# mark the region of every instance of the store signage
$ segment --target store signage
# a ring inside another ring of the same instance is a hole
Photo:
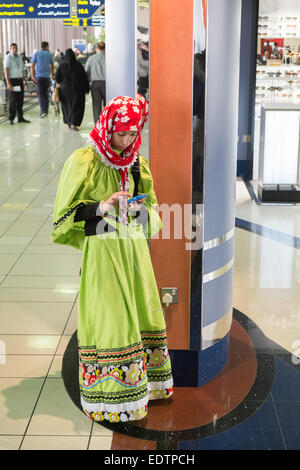
[[[77,17],[80,18],[89,18],[93,16],[97,11],[100,8],[104,6],[105,0],[77,0]]]
[[[73,17],[75,18],[65,19],[63,23],[65,27],[66,26],[72,26],[79,27],[77,26],[83,27],[90,26],[97,27],[101,26],[103,29],[105,26],[105,17],[101,15],[96,15],[89,19],[88,19]]]
[[[0,19],[32,19],[36,18],[41,19],[48,19],[52,18],[56,19],[61,18],[66,18],[70,17],[70,0],[61,0],[59,1],[55,0],[51,1],[39,0],[25,0],[21,1],[15,0],[15,2],[5,2],[0,0]]]

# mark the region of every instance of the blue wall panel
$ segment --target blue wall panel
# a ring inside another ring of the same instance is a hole
[[[231,239],[214,248],[208,249],[210,250],[205,250],[205,259],[204,274],[210,273],[218,269],[226,264],[231,261],[234,255],[234,236]]]
[[[223,275],[218,278],[204,284],[203,287],[203,309],[204,313],[203,318],[203,326],[206,326],[220,319],[227,314],[232,306],[233,280],[233,267],[227,273]]]
[[[208,8],[207,15],[206,112],[205,127],[204,202],[204,242],[208,241],[221,236],[228,232],[234,227],[235,219],[235,195],[237,152],[239,88],[240,35],[241,29],[241,0],[210,0],[206,3]],[[228,272],[213,280],[203,284],[203,301],[202,326],[208,325],[222,318],[232,308],[233,280],[233,267]],[[204,251],[203,260],[204,274],[217,269],[231,260],[233,256],[234,239],[215,248]]]

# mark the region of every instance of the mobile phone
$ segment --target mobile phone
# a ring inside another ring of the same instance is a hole
[[[141,194],[143,195],[139,195],[132,198],[128,200],[128,204],[129,203],[140,200],[141,199],[143,199],[147,197],[147,194]]]

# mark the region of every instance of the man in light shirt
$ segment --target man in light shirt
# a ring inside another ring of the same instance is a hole
[[[91,55],[88,59],[86,65],[85,69],[89,77],[91,85],[91,90],[93,109],[93,114],[95,125],[98,120],[100,113],[105,105],[106,103],[106,82],[105,49],[105,42],[98,42],[96,48],[96,54]]]
[[[17,44],[13,43],[10,46],[10,52],[6,56],[4,60],[4,71],[6,82],[8,88],[9,94],[9,121],[12,126],[15,117],[17,112],[19,123],[29,123],[30,121],[26,120],[23,116],[24,89],[23,68],[23,63],[22,59],[18,54],[18,48]]]

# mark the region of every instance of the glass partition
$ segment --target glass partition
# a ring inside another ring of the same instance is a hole
[[[137,29],[136,33],[137,41],[137,92],[146,98],[149,103],[150,96],[149,83],[150,61],[150,15],[149,0],[137,0]],[[142,132],[142,142],[140,150],[141,155],[149,160],[149,133],[150,111],[150,105],[149,110],[148,120]]]

